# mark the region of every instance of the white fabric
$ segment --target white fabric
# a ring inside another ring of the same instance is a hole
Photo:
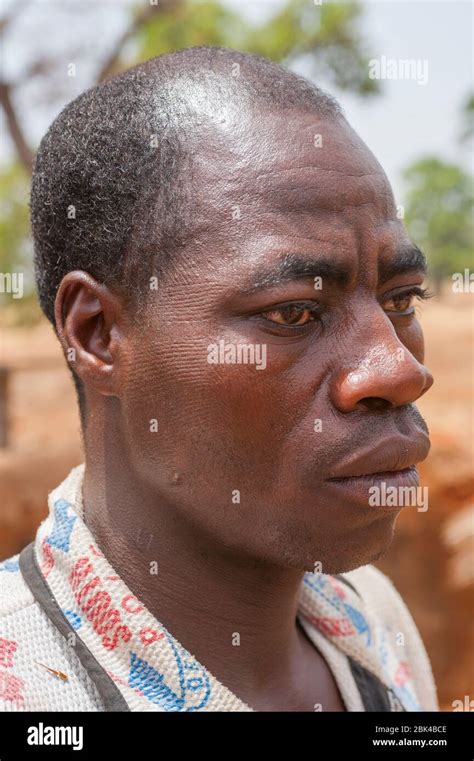
[[[79,636],[114,681],[132,711],[248,711],[252,710],[221,683],[174,638],[131,592],[100,551],[82,517],[82,485],[84,468],[81,464],[49,495],[49,514],[38,530],[34,545],[37,562],[55,600]],[[345,575],[361,596],[337,579],[327,574],[306,574],[301,589],[299,618],[309,637],[328,662],[348,711],[364,711],[360,694],[351,672],[347,656],[351,656],[392,690],[406,710],[439,710],[433,677],[428,657],[410,613],[390,580],[373,566],[367,565]],[[74,652],[74,634],[66,640],[55,628],[33,597],[22,577],[16,556],[0,564],[0,710],[100,711],[105,709],[94,685]],[[67,680],[54,675],[45,666],[67,675]]]

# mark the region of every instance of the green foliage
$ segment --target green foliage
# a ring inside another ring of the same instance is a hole
[[[438,280],[445,276],[472,266],[472,254],[474,238],[473,201],[473,179],[455,164],[447,163],[434,156],[429,156],[415,162],[404,171],[404,178],[407,184],[407,191],[405,209],[405,222],[413,238],[425,252],[428,258],[433,276]]]
[[[29,241],[28,200],[28,187],[29,179],[26,172],[18,162],[13,162],[0,171],[0,272],[23,271],[31,255],[31,245]]]
[[[248,28],[241,16],[226,8],[218,2],[210,2],[206,0],[202,2],[191,2],[179,3],[171,10],[161,12],[144,25],[138,35],[138,54],[135,61],[140,62],[160,54],[187,47],[207,45],[219,46],[238,47],[245,38],[248,32]],[[126,63],[127,67],[130,63],[127,59]]]
[[[32,254],[32,243],[29,226],[28,198],[29,188],[29,177],[27,173],[19,163],[15,161],[2,168],[0,172],[0,273],[23,273],[23,298],[15,299],[11,293],[0,293],[0,304],[3,310],[8,305],[8,321],[12,324],[21,324],[35,322],[40,318],[40,311],[36,301],[33,273]]]
[[[141,61],[167,51],[199,45],[210,45],[233,48],[265,56],[275,61],[288,63],[303,55],[310,74],[317,79],[323,76],[341,88],[351,90],[363,96],[378,92],[378,82],[368,78],[368,59],[358,27],[363,11],[358,3],[326,3],[315,5],[304,0],[288,0],[279,11],[264,23],[258,26],[252,25],[236,12],[224,6],[216,0],[189,0],[171,11],[160,13],[143,27],[138,37],[139,46],[136,61]]]

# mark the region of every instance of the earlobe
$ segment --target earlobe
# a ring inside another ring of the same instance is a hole
[[[120,336],[117,325],[121,310],[118,297],[87,273],[82,271],[75,271],[67,274],[62,280],[56,296],[55,307],[56,328],[66,360],[75,373],[86,386],[91,386],[98,393],[104,395],[117,395],[117,383]]]

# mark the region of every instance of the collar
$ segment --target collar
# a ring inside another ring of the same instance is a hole
[[[131,711],[249,711],[253,710],[230,691],[190,654],[132,593],[110,564],[97,545],[83,518],[82,487],[85,465],[80,465],[48,496],[49,514],[38,529],[34,545],[36,559],[39,569],[57,604],[75,632],[116,685]],[[358,666],[374,675],[400,703],[405,710],[421,710],[407,665],[397,652],[393,634],[373,613],[369,614],[360,596],[350,583],[344,583],[344,578],[321,573],[306,573],[302,582],[298,614],[313,642],[322,634]]]

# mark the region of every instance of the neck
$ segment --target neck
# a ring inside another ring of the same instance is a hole
[[[113,455],[106,458],[87,457],[83,491],[85,521],[106,558],[131,590],[170,633],[224,684],[241,697],[258,693],[270,685],[289,684],[297,678],[297,663],[305,646],[304,637],[295,623],[303,571],[264,565],[256,559],[227,552],[195,525],[190,525],[173,504],[169,504],[140,481],[127,461],[126,452],[115,442]]]

